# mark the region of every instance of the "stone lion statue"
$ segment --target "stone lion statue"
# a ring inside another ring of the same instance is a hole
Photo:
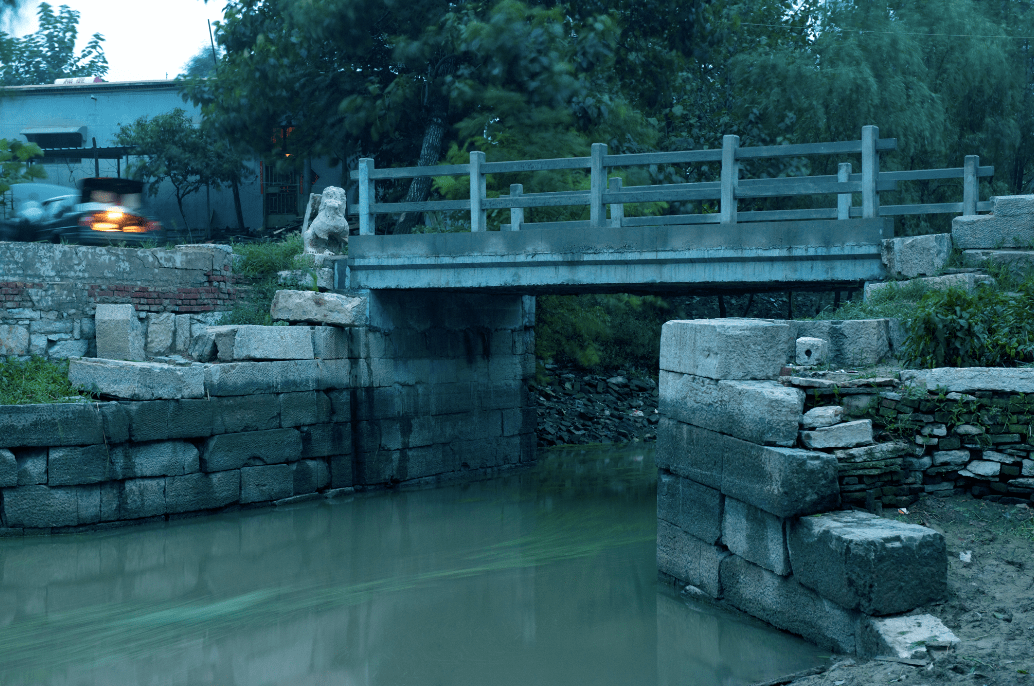
[[[348,243],[349,226],[345,217],[346,205],[346,193],[342,188],[330,186],[325,188],[319,199],[317,215],[303,231],[304,253],[316,255],[331,255],[344,253]]]

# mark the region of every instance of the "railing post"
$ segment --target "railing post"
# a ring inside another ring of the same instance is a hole
[[[524,208],[520,207],[512,207],[510,210],[510,231],[521,231],[524,220]],[[510,189],[510,198],[522,196],[523,188],[522,184],[511,184]]]
[[[739,164],[736,158],[736,152],[739,146],[739,137],[734,135],[726,135],[723,137],[722,154],[720,216],[720,223],[724,224],[737,223],[737,212],[736,189],[738,184],[739,170]]]
[[[470,156],[470,190],[471,232],[487,231],[487,215],[482,201],[486,198],[486,176],[480,170],[485,161],[485,153],[480,151],[471,151]]]
[[[595,229],[604,227],[605,212],[602,198],[606,180],[604,165],[604,159],[607,153],[607,145],[600,143],[594,143],[591,147],[590,188],[590,227]]]
[[[853,197],[852,193],[842,193],[838,195],[837,220],[846,220],[850,218],[850,209],[852,205]],[[838,167],[838,182],[849,182],[852,169],[852,163],[840,163]]]
[[[862,164],[862,218],[875,218],[879,216],[879,198],[877,190],[877,183],[879,175],[879,160],[876,148],[876,144],[879,138],[879,131],[877,126],[867,125],[862,128],[861,150]]]
[[[975,155],[966,155],[964,162],[963,189],[963,216],[977,215],[977,205],[979,198],[979,190],[977,172],[979,164],[979,156]]]
[[[370,178],[370,172],[376,167],[373,158],[360,158],[359,163],[359,215],[360,235],[372,235],[376,232],[371,209],[375,196],[375,181]]]
[[[622,226],[624,217],[624,203],[613,203],[609,205],[610,209],[610,227],[620,228]],[[609,179],[609,190],[612,192],[621,192],[623,183],[622,178],[617,177]]]

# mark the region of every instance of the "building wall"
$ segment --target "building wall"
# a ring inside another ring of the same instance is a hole
[[[182,107],[196,122],[200,120],[200,109],[181,98],[177,81],[149,81],[141,82],[24,86],[6,89],[0,101],[0,138],[26,140],[20,133],[28,128],[85,126],[86,132],[82,147],[90,148],[95,137],[98,148],[115,146],[115,137],[120,125],[128,125],[142,116],[152,117]],[[184,201],[184,215],[193,229],[203,229],[211,223],[214,227],[236,226],[232,191],[228,188],[223,190],[199,191]],[[248,164],[255,174],[240,189],[245,225],[251,229],[263,226],[263,202],[259,163],[255,161]],[[44,164],[48,183],[75,187],[80,179],[95,176],[95,162],[91,159],[78,162]],[[148,199],[151,210],[166,227],[182,228],[183,224],[176,201],[172,183],[165,182],[156,196]],[[313,160],[312,168],[319,178],[311,189],[317,193],[329,185],[341,185],[342,166],[331,167],[326,160]],[[100,176],[126,176],[126,159],[120,160],[99,160]],[[299,212],[305,211],[304,180],[299,190]]]

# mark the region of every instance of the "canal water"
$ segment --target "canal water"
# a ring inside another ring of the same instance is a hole
[[[282,685],[561,685],[660,684],[701,686],[747,684],[816,666],[828,657],[812,645],[749,620],[682,599],[657,579],[655,556],[655,471],[652,448],[595,447],[546,451],[534,469],[498,479],[447,488],[390,492],[68,536],[0,539],[0,684]]]

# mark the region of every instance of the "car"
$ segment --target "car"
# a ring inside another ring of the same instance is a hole
[[[64,242],[92,245],[129,243],[160,242],[164,241],[164,231],[160,223],[148,214],[144,203],[143,182],[121,178],[86,178],[81,181],[80,190],[47,184],[26,183],[12,186],[14,197],[14,215],[0,227],[0,240],[10,240]]]

